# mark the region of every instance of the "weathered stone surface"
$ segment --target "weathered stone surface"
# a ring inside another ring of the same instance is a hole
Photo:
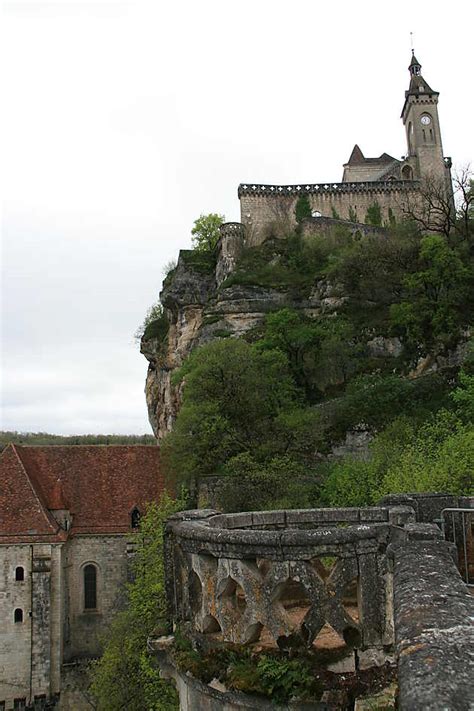
[[[474,600],[463,583],[453,561],[452,546],[441,539],[435,540],[423,539],[419,528],[413,533],[417,536],[392,547],[394,562],[394,609],[400,695],[400,708],[412,711],[428,709],[463,711],[474,708]]]

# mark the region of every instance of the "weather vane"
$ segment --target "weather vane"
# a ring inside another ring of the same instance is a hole
[[[410,36],[411,48],[412,53],[414,53],[413,35],[413,32],[410,32]]]

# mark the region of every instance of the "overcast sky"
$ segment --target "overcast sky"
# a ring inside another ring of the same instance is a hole
[[[408,81],[411,30],[424,77],[440,95],[439,113],[445,154],[461,165],[474,160],[472,68],[473,3],[459,0],[446,3],[294,0],[197,0],[134,2],[67,0],[52,2],[14,0],[1,3],[3,194],[2,245],[2,429],[64,433],[150,433],[143,391],[147,365],[133,341],[133,334],[160,290],[163,266],[183,248],[189,248],[192,223],[200,213],[221,212],[230,220],[239,219],[238,182],[282,183],[340,181],[344,164],[356,141],[367,156],[376,156],[385,151],[399,158],[405,151],[404,132],[399,118]]]

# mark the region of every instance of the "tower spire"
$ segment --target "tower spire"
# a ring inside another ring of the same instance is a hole
[[[419,76],[421,73],[421,65],[418,61],[415,56],[413,46],[412,48],[412,55],[410,64],[408,68],[410,72],[411,76]]]

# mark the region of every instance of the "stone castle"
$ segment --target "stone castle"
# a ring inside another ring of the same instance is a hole
[[[433,90],[421,74],[421,66],[413,52],[409,67],[410,83],[405,95],[401,116],[406,135],[406,155],[400,160],[385,153],[376,158],[366,158],[357,144],[355,145],[348,161],[344,166],[342,181],[338,183],[279,185],[244,183],[238,187],[241,213],[241,224],[245,226],[246,242],[251,245],[258,244],[265,239],[267,228],[283,215],[292,216],[299,195],[307,194],[314,216],[336,217],[353,222],[363,222],[369,207],[375,203],[380,205],[383,219],[386,223],[403,216],[407,202],[414,203],[419,193],[421,181],[429,179],[445,187],[447,194],[451,194],[451,158],[444,157],[437,104],[439,92]]]

